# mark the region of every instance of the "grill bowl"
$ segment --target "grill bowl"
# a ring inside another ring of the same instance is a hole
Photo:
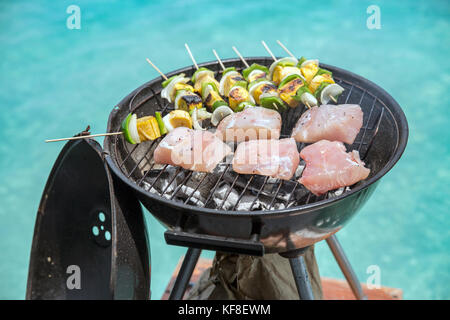
[[[264,246],[265,252],[270,253],[287,251],[308,246],[326,238],[341,229],[350,218],[354,216],[367,200],[375,189],[379,181],[398,161],[406,147],[408,135],[408,126],[403,111],[395,100],[384,90],[370,81],[348,71],[321,63],[321,67],[332,71],[336,82],[347,90],[339,97],[338,103],[359,103],[364,113],[363,127],[353,145],[347,149],[360,149],[361,156],[371,170],[370,176],[339,195],[329,193],[321,197],[317,197],[308,192],[302,193],[296,201],[295,205],[281,209],[249,211],[230,211],[205,205],[204,207],[166,198],[156,193],[147,191],[142,184],[146,176],[145,170],[151,161],[153,151],[159,140],[132,146],[124,142],[123,136],[111,136],[104,139],[105,158],[112,172],[131,188],[145,207],[162,223],[171,230],[175,229],[194,235],[203,235],[229,239],[258,239]],[[121,123],[129,112],[137,113],[138,117],[151,114],[157,111],[169,112],[174,107],[160,98],[161,84],[163,79],[159,77],[143,85],[132,92],[113,108],[108,121],[108,132],[119,132]],[[283,114],[282,136],[289,134],[303,110],[299,107],[288,111]],[[249,64],[257,63],[269,66],[273,60],[266,57],[245,58]],[[233,66],[240,70],[244,67],[240,59],[229,59],[223,61],[226,67]],[[216,72],[216,78],[220,78],[220,66],[216,61],[200,64]],[[191,66],[168,73],[168,77],[183,72],[189,77],[196,70]],[[189,171],[179,169],[179,173]],[[300,184],[295,188],[304,188]]]

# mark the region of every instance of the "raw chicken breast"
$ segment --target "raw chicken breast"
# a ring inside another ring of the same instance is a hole
[[[279,139],[281,127],[281,116],[277,111],[261,107],[250,107],[240,112],[234,113],[224,118],[219,124],[217,128],[216,135],[224,141],[242,141],[262,139]]]
[[[231,153],[231,148],[224,143],[211,132],[199,130],[194,130],[184,127],[178,127],[169,133],[159,144],[154,153],[154,161],[159,164],[168,164],[181,167],[189,170],[207,172],[211,172],[224,157]]]
[[[332,141],[340,141],[349,144],[353,143],[363,124],[363,113],[359,105],[351,104],[344,104],[342,105],[323,105],[319,107],[314,107],[306,111],[297,122],[292,132],[292,136],[296,141],[310,143],[324,139]]]
[[[355,150],[351,152],[347,153],[343,142],[331,142],[326,140],[322,140],[302,149],[299,156],[306,161],[306,167],[299,181],[303,185],[314,194],[319,195],[338,188],[352,185],[359,181],[367,178],[371,170],[364,167],[364,162],[360,161],[359,152]]]
[[[233,171],[245,174],[257,174],[281,179],[288,180],[294,175],[299,163],[299,155],[295,141],[291,138],[277,140],[253,140],[240,143],[235,152],[233,160]]]

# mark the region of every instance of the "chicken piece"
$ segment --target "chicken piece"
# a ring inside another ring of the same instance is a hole
[[[361,180],[366,179],[371,171],[364,167],[364,162],[360,161],[359,152],[355,150],[351,152],[347,153],[344,144],[336,141],[332,142],[325,139],[303,148],[300,153],[300,157],[306,162],[306,167],[303,172],[302,176],[298,181],[302,184],[309,190],[316,195],[320,195],[335,189],[346,186],[350,186]]]
[[[353,143],[363,124],[363,113],[359,105],[351,104],[344,104],[342,105],[323,105],[319,107],[314,107],[306,111],[297,122],[293,129],[292,136],[298,142],[312,143],[324,139],[332,141],[340,141],[349,144]]]
[[[159,144],[154,153],[154,162],[160,164],[167,164],[181,167],[188,170],[206,172],[210,172],[231,152],[231,148],[224,143],[211,132],[198,130],[194,130],[184,127],[178,127],[169,133]]]
[[[238,173],[247,174],[257,174],[285,180],[288,180],[292,178],[299,164],[299,155],[296,144],[294,139],[289,138],[278,140],[253,140],[240,143],[237,148],[233,160],[233,170]]]
[[[252,107],[244,110],[242,112],[234,113],[224,118],[219,124],[216,131],[217,136],[224,141],[241,141],[263,139],[279,139],[281,127],[281,116],[277,111],[261,107]]]

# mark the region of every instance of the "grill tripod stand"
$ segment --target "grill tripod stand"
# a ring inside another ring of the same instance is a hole
[[[283,257],[289,259],[299,296],[301,300],[313,300],[314,298],[303,255],[307,248],[302,248],[286,252],[279,254]],[[359,300],[366,300],[367,298],[363,291],[359,281],[336,236],[332,234],[326,241],[355,296]],[[195,268],[201,253],[201,249],[189,247],[183,261],[170,294],[169,300],[182,300],[190,279]]]

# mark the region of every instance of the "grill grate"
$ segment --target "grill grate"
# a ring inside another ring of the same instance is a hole
[[[280,180],[254,175],[246,175],[238,174],[231,170],[231,161],[220,164],[221,172],[206,173],[196,182],[197,175],[190,171],[177,167],[173,175],[168,175],[168,171],[171,166],[166,165],[162,166],[153,163],[153,152],[161,139],[134,145],[127,144],[121,136],[114,136],[115,153],[123,155],[120,162],[118,156],[114,158],[118,166],[125,176],[142,188],[163,197],[186,204],[190,203],[196,206],[222,210],[232,191],[239,191],[236,201],[228,210],[236,211],[244,196],[250,192],[254,197],[249,207],[244,211],[251,211],[255,209],[255,204],[264,193],[268,205],[265,210],[271,210],[277,207],[299,206],[326,199],[335,195],[337,191],[331,191],[321,196],[316,196],[311,193],[294,178],[290,181]],[[352,150],[358,150],[363,160],[367,157],[385,112],[385,104],[374,95],[356,84],[335,76],[335,81],[346,89],[338,99],[338,103],[356,103],[362,105],[364,112],[364,118],[363,125],[353,145],[347,149]],[[151,82],[149,86],[144,87],[137,91],[129,103],[129,111],[135,113],[140,117],[148,114],[149,110],[160,111],[163,116],[173,109],[173,105],[163,101],[160,97],[161,88],[160,83]],[[289,137],[292,129],[300,115],[305,111],[306,107],[291,109],[282,115],[283,124],[280,138]],[[213,176],[215,182],[202,203],[199,197],[194,199],[200,188],[209,180]],[[220,186],[228,183],[228,188],[220,202],[214,201],[213,197]],[[187,187],[188,182],[191,190],[184,199],[177,196],[182,189]],[[165,187],[159,190],[154,186],[165,179],[167,174],[168,176]],[[240,72],[243,67],[242,63],[225,63],[226,66],[235,66]],[[166,194],[170,187],[177,178],[181,180],[171,192],[171,194]],[[208,66],[218,76],[220,72],[218,64],[214,67]],[[299,143],[297,149],[302,150],[306,144]],[[149,182],[150,173],[154,174],[156,169],[156,176]],[[271,59],[264,59],[266,66],[271,63]],[[193,66],[190,70],[193,74],[195,70]],[[349,189],[338,191],[345,192]]]

